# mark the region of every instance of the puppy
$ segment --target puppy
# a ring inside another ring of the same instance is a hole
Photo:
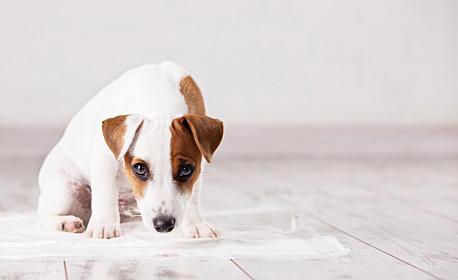
[[[39,176],[40,193],[38,211],[40,224],[45,228],[77,233],[83,232],[87,224],[86,233],[88,237],[106,239],[121,236],[120,217],[133,208],[138,209],[144,224],[150,230],[165,233],[180,227],[186,237],[218,237],[219,233],[202,218],[200,208],[200,192],[205,160],[209,163],[223,136],[223,122],[206,115],[204,100],[196,83],[183,68],[171,62],[164,62],[158,65],[145,65],[128,71],[106,86],[77,113],[68,125],[63,136],[47,156],[41,168]]]

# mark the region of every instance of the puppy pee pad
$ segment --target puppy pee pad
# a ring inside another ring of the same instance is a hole
[[[123,259],[150,260],[156,258],[168,257],[202,259],[216,258],[227,259],[320,259],[347,255],[351,250],[339,242],[335,237],[321,235],[311,228],[299,224],[296,216],[288,209],[250,209],[235,211],[215,213],[206,217],[223,235],[217,239],[204,238],[196,239],[181,237],[179,232],[172,234],[162,234],[151,232],[139,221],[122,224],[122,236],[114,239],[104,240],[86,238],[83,234],[76,234],[45,230],[38,227],[36,223],[37,219],[35,213],[25,214],[0,213],[0,260],[46,258],[101,259]]]

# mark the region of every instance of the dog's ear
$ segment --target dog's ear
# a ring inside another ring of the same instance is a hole
[[[122,115],[112,118],[108,118],[102,122],[102,130],[105,141],[117,160],[121,158],[125,155],[132,143],[137,132],[141,126],[143,122],[143,118],[139,115]]]
[[[224,130],[223,126],[223,122],[217,119],[209,117],[204,115],[194,114],[186,114],[182,117],[174,120],[173,125],[179,124],[190,130],[192,134],[195,143],[207,162],[211,162],[212,156],[215,151],[218,147],[221,142],[223,135]]]

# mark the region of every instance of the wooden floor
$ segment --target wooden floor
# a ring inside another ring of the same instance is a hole
[[[353,250],[349,256],[322,260],[222,260],[218,259],[202,261],[190,259],[185,261],[165,258],[159,261],[119,261],[54,259],[30,261],[0,261],[0,279],[301,279],[458,279],[458,129],[452,128],[377,130],[377,134],[364,129],[354,134],[346,130],[314,130],[314,135],[308,130],[288,130],[267,134],[246,129],[227,137],[227,151],[222,151],[205,173],[204,208],[206,212],[266,205],[288,206],[295,209],[300,221],[305,222],[321,233],[335,236]],[[28,211],[36,206],[36,175],[44,153],[55,134],[45,136],[38,134],[33,137],[5,136],[0,149],[0,186],[3,190],[0,199],[0,210]],[[250,133],[256,135],[259,146],[248,142]],[[24,142],[31,145],[20,151]],[[421,135],[416,141],[413,135]],[[8,134],[0,130],[1,136]]]

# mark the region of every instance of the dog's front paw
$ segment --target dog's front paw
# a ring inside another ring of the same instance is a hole
[[[184,227],[184,234],[186,237],[199,238],[217,238],[221,236],[221,234],[209,224],[205,222],[201,222],[199,223],[191,224]]]
[[[61,225],[61,230],[65,232],[76,233],[82,233],[84,230],[85,229],[83,221],[79,218],[74,216],[68,216],[63,222]]]
[[[120,222],[109,223],[105,222],[98,222],[90,220],[86,232],[86,236],[90,238],[108,239],[118,237],[121,235]]]

